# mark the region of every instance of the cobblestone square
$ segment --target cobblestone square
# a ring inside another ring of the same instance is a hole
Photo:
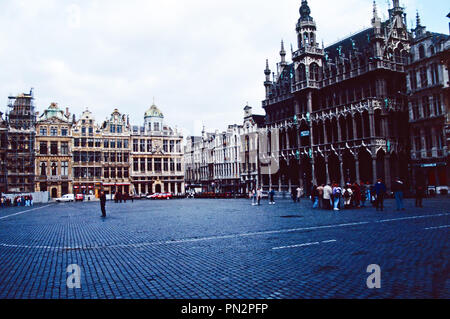
[[[376,212],[374,208],[339,211],[312,210],[310,200],[302,200],[300,204],[281,199],[273,206],[264,201],[261,206],[251,206],[248,200],[196,200],[137,201],[120,204],[107,202],[108,217],[102,220],[98,202],[59,204],[43,206],[4,209],[0,211],[0,298],[67,298],[71,299],[108,298],[175,298],[262,298],[266,299],[323,298],[449,298],[448,230],[449,221],[448,198],[425,200],[425,208],[416,209],[412,200],[406,200],[406,211],[396,212],[393,201],[387,201],[385,212]],[[73,263],[81,267],[81,289],[68,289],[67,284],[67,267]],[[368,289],[366,281],[369,276],[367,266],[375,263],[381,267],[381,289]]]

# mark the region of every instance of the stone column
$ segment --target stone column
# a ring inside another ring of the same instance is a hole
[[[329,157],[325,156],[325,161],[326,177],[326,183],[329,184],[331,183],[329,171],[329,167],[328,158]]]
[[[323,124],[324,140],[324,144],[327,144],[328,142],[327,134],[326,129],[326,122],[322,122]]]
[[[388,154],[386,154],[384,159],[385,173],[385,184],[387,189],[390,190],[391,190],[391,182],[390,165],[390,155]]]
[[[352,119],[353,135],[353,139],[357,139],[357,129],[356,120],[354,115],[352,115]]]
[[[365,136],[365,123],[363,113],[361,115],[361,123],[362,135],[361,135],[364,140]]]
[[[370,110],[369,112],[369,116],[370,132],[370,136],[372,139],[375,135],[375,123],[374,114],[373,110]]]
[[[372,158],[372,163],[373,179],[373,184],[375,184],[377,180],[377,161],[376,156]]]
[[[360,183],[360,172],[359,161],[358,157],[356,157],[355,162],[356,179],[356,182],[359,183]]]
[[[341,186],[345,185],[344,173],[343,166],[343,160],[341,155],[339,155],[340,169],[340,176],[341,174],[340,183]]]

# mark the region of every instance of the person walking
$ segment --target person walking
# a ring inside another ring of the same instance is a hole
[[[333,190],[332,192],[334,205],[333,209],[334,211],[338,211],[340,210],[339,207],[342,195],[342,188],[337,185],[339,184],[334,184]]]
[[[332,187],[328,184],[324,186],[323,194],[324,206],[325,209],[331,209],[332,205]]]
[[[375,201],[376,205],[376,208],[377,212],[379,210],[383,211],[384,209],[384,197],[386,193],[386,186],[382,181],[381,179],[378,179],[376,184],[374,186],[374,192],[376,197]]]
[[[319,193],[318,188],[315,184],[312,189],[312,198],[313,204],[312,208],[314,209],[318,208],[319,204]]]
[[[365,208],[365,204],[367,199],[368,199],[367,195],[367,191],[366,186],[362,181],[360,184],[361,203],[361,208]]]
[[[419,207],[421,208],[423,207],[422,203],[425,196],[425,188],[421,183],[417,182],[415,189],[415,207]]]
[[[252,206],[255,206],[256,205],[257,197],[256,191],[254,188],[251,192]]]
[[[301,198],[303,195],[303,190],[299,185],[299,188],[298,186],[296,190],[297,194],[297,202],[301,203],[300,202]]]
[[[395,197],[397,209],[397,211],[404,210],[405,210],[403,200],[404,185],[403,181],[399,178],[397,177],[394,182],[392,188]]]
[[[275,191],[272,189],[270,189],[269,194],[269,203],[270,205],[274,205],[275,203],[274,199]]]
[[[257,205],[260,206],[261,204],[262,192],[261,188],[258,188],[257,193]]]
[[[104,192],[102,191],[100,195],[100,203],[102,215],[101,217],[104,218],[106,217],[106,196]]]
[[[353,191],[353,197],[354,207],[358,209],[361,207],[362,197],[361,190],[359,184],[355,182],[352,189]]]
[[[324,208],[324,202],[323,198],[324,192],[324,187],[325,185],[323,184],[318,187],[317,188],[319,199],[319,208],[322,209]]]
[[[353,195],[353,192],[351,188],[351,184],[348,183],[344,189],[343,195],[344,199],[344,208],[348,209],[351,208],[352,199]]]
[[[293,187],[291,190],[291,196],[294,203],[298,202],[297,201],[297,193],[295,189]]]

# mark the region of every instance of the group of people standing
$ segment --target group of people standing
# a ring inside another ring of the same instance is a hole
[[[364,183],[347,183],[345,186],[341,187],[336,183],[329,184],[327,185],[313,186],[311,199],[313,203],[313,208],[333,209],[334,211],[338,211],[342,209],[359,208],[366,207],[366,203],[373,205],[377,211],[384,211],[384,200],[387,195],[387,190],[386,186],[382,180],[378,179],[376,183],[373,185],[368,182]],[[392,189],[396,202],[397,210],[405,210],[403,198],[405,189],[405,184],[400,178],[396,178],[392,185]],[[416,198],[422,198],[424,197],[416,194]],[[416,207],[418,204],[416,200]]]
[[[12,199],[9,197],[5,196],[1,196],[0,199],[0,203],[2,208],[7,207],[28,206],[33,206],[33,199],[32,195],[19,195],[21,196],[16,196]]]
[[[122,200],[125,204],[129,198],[129,195],[125,193],[117,192],[114,195],[114,199],[115,203],[122,203]],[[131,199],[132,200],[133,200],[132,196]]]

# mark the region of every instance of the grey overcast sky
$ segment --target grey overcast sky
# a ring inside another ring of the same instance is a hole
[[[4,105],[0,109],[5,111],[8,95],[26,92],[33,86],[35,93],[37,110],[41,112],[52,102],[56,102],[63,108],[68,107],[78,117],[87,106],[93,113],[100,124],[115,108],[131,116],[132,124],[142,124],[144,111],[151,106],[153,97],[165,116],[166,124],[183,129],[185,136],[200,133],[203,124],[209,131],[225,129],[228,124],[242,123],[243,109],[247,101],[254,107],[254,112],[263,114],[260,101],[264,98],[264,75],[265,59],[269,58],[272,70],[279,59],[280,40],[284,39],[288,53],[290,44],[295,42],[295,25],[299,17],[300,0],[271,1],[267,0],[163,0],[0,0],[0,95]],[[327,45],[369,26],[372,15],[372,0],[308,0],[318,28],[318,38]],[[407,8],[409,28],[415,19],[415,11],[419,10],[422,22],[430,31],[448,34],[449,30],[447,14],[450,10],[447,0],[402,0],[402,4]],[[377,0],[379,15],[386,18],[388,4],[393,1]]]

